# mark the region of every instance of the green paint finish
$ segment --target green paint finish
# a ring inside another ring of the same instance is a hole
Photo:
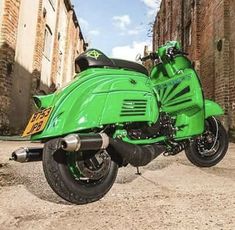
[[[70,84],[51,95],[37,97],[38,103],[36,104],[41,104],[41,108],[54,107],[48,123],[43,132],[33,135],[31,140],[38,140],[63,136],[70,133],[87,132],[94,128],[101,128],[111,124],[116,126],[116,132],[114,136],[123,138],[124,141],[135,144],[149,144],[166,140],[166,137],[159,137],[154,139],[138,140],[132,140],[128,139],[127,132],[123,128],[125,123],[140,122],[145,122],[150,125],[156,123],[159,118],[159,113],[164,112],[170,115],[175,122],[176,132],[174,138],[177,140],[187,139],[200,134],[204,132],[204,122],[209,116],[222,115],[224,111],[215,103],[204,99],[199,78],[189,60],[184,55],[177,55],[173,58],[167,57],[167,49],[174,47],[180,50],[180,46],[178,42],[168,42],[167,44],[159,48],[157,52],[162,62],[153,68],[149,77],[141,73],[121,69],[107,68],[91,68],[78,74]],[[98,58],[98,54],[91,54],[94,58]]]
[[[56,94],[51,94],[49,95],[38,96],[38,95],[33,96],[33,98],[35,102],[36,107],[40,109],[44,109],[50,107],[53,102],[55,95]]]
[[[67,164],[70,172],[73,177],[77,179],[80,179],[82,175],[77,166],[76,161],[76,154],[74,153],[66,153]]]
[[[55,93],[53,102],[52,103],[53,111],[46,128],[45,128],[43,132],[32,136],[33,140],[63,135],[88,129],[101,127],[108,124],[122,123],[135,121],[144,122],[144,121],[153,123],[157,121],[159,114],[154,92],[152,88],[148,83],[149,79],[145,75],[131,71],[111,69],[95,68],[83,72],[78,76],[74,80],[71,84]],[[136,84],[132,84],[132,79],[135,79]]]
[[[209,100],[205,100],[205,117],[207,118],[213,116],[219,116],[224,115],[224,111],[223,110],[218,104],[214,102]]]
[[[204,101],[202,92],[199,80],[197,75],[193,69],[182,69],[173,77],[175,78],[166,77],[163,75],[159,77],[159,83],[155,81],[155,89],[158,93],[161,104],[161,110],[169,114],[176,119],[176,126],[178,130],[176,134],[176,138],[188,137],[193,135],[197,135],[202,133],[204,129]]]
[[[163,142],[168,139],[165,137],[161,137],[149,139],[141,140],[132,140],[127,137],[124,137],[122,140],[128,143],[133,144],[143,145],[144,143],[144,145],[153,144],[159,142]]]

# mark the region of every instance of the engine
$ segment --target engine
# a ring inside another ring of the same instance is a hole
[[[156,123],[151,126],[143,122],[133,123],[127,124],[125,128],[127,130],[129,138],[136,140],[141,139],[145,139],[156,138],[160,136],[167,136],[168,138],[172,138],[176,131],[175,127],[174,129],[175,120],[166,113],[162,113],[161,112],[160,117]]]

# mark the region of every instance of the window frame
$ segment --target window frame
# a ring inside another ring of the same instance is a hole
[[[44,39],[43,54],[48,60],[49,61],[51,61],[51,55],[52,47],[53,35],[51,30],[49,26],[50,25],[46,25],[44,33]]]
[[[55,12],[55,6],[56,0],[49,0],[49,2]]]

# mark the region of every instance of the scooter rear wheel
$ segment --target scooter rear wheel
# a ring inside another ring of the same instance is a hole
[[[118,165],[113,161],[111,159],[107,153],[101,152],[96,154],[84,152],[83,154],[86,159],[82,159],[81,154],[75,153],[68,153],[61,149],[60,148],[60,143],[59,139],[54,139],[47,142],[44,147],[43,156],[43,168],[45,176],[49,185],[59,196],[68,201],[75,204],[84,204],[93,202],[98,200],[102,198],[110,189],[115,181],[117,175],[118,169]],[[97,158],[98,155],[102,157]]]

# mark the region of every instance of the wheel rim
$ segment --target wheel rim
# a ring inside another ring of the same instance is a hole
[[[220,147],[219,132],[218,124],[217,120],[213,117],[214,124],[212,125],[213,124],[211,124],[207,122],[206,126],[206,130],[204,134],[200,136],[197,140],[197,147],[199,154],[203,157],[211,157],[215,155],[218,151]],[[212,126],[214,125],[215,124],[215,126]]]
[[[219,148],[220,144],[218,140],[217,141],[214,147],[213,148],[208,146],[208,147],[205,148],[204,142],[203,144],[199,143],[202,141],[199,141],[198,146],[198,152],[199,152],[201,156],[205,157],[209,157],[214,156],[217,152]]]
[[[69,170],[71,174],[76,180],[89,182],[89,180],[93,180],[93,181],[102,179],[106,176],[109,170],[111,163],[111,159],[109,155],[106,150],[101,150],[97,152],[92,151],[88,151],[72,153],[67,153],[66,155],[67,163]]]

